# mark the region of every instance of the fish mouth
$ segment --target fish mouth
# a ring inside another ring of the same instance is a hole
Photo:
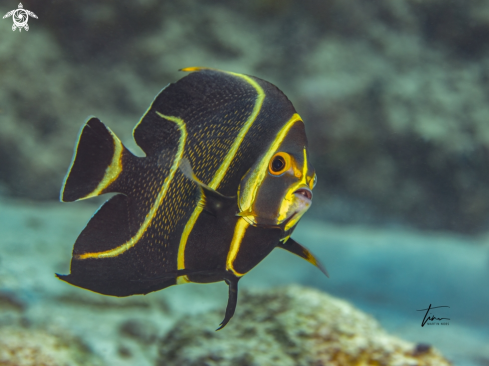
[[[312,198],[312,193],[310,189],[304,187],[295,191],[294,193],[299,199],[304,200],[308,202],[311,202]]]

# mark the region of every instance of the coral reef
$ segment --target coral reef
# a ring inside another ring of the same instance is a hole
[[[237,313],[230,324],[223,331],[215,332],[211,327],[217,323],[223,315],[219,312],[208,313],[204,316],[186,318],[175,325],[160,342],[160,360],[158,365],[209,365],[233,366],[240,365],[287,365],[404,365],[421,366],[436,365],[451,365],[430,345],[409,343],[387,334],[374,319],[358,310],[348,303],[315,290],[297,286],[289,287],[257,292],[246,292],[242,294]]]
[[[102,365],[99,359],[92,354],[78,339],[65,335],[67,334],[59,335],[52,334],[45,331],[15,327],[0,327],[0,365],[5,366],[63,366],[67,365],[74,366],[95,366]]]

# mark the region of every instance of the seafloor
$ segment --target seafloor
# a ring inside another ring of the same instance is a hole
[[[241,289],[270,289],[291,284],[313,287],[346,300],[374,317],[390,334],[411,342],[432,345],[456,365],[483,365],[489,358],[489,329],[483,325],[488,323],[489,294],[486,290],[489,276],[489,240],[486,235],[477,238],[441,233],[425,233],[402,229],[380,229],[358,226],[341,226],[305,219],[297,230],[295,238],[309,247],[325,264],[330,274],[329,280],[307,262],[278,249],[241,281]],[[213,333],[225,308],[228,289],[224,283],[201,285],[192,284],[177,286],[152,294],[121,299],[103,296],[70,286],[54,277],[54,273],[68,273],[73,242],[96,207],[85,203],[65,204],[39,204],[6,200],[1,202],[0,219],[0,329],[11,327],[27,329],[29,333],[41,330],[65,339],[75,339],[81,344],[84,357],[92,357],[90,362],[111,365],[152,365],[157,360],[160,343],[176,323],[192,314],[204,314],[218,308],[219,317],[194,317],[191,324],[197,333],[204,329]],[[427,308],[429,301],[433,306],[446,305],[451,307],[443,314],[450,318],[449,325],[421,326],[423,315],[415,310]],[[221,333],[234,328],[247,301],[238,304],[236,317]],[[270,302],[255,304],[266,315]],[[261,324],[252,324],[259,329]]]

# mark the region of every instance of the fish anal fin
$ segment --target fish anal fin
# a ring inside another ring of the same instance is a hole
[[[145,294],[163,289],[176,284],[175,280],[170,278],[165,280],[154,281],[143,284],[125,279],[114,279],[103,277],[101,278],[76,276],[72,274],[66,275],[55,274],[57,278],[71,285],[86,289],[98,293],[109,296],[124,297],[140,294]]]
[[[226,208],[236,203],[236,197],[232,197],[223,195],[207,185],[201,181],[195,175],[193,171],[190,163],[187,158],[182,158],[179,167],[182,173],[189,179],[195,182],[199,187],[202,195],[204,199],[202,201],[204,206],[204,210],[210,213],[215,216],[220,212]]]
[[[117,136],[97,118],[91,117],[86,123],[82,129],[76,146],[72,163],[65,178],[60,194],[60,201],[65,202],[70,202],[89,198],[105,193],[112,192],[111,187],[119,178],[123,170],[123,163],[126,159],[138,159],[125,148]]]
[[[279,248],[286,250],[304,259],[315,266],[319,269],[329,278],[329,275],[326,269],[316,257],[306,248],[297,242],[293,239],[289,237],[287,240],[281,241],[278,245]]]
[[[80,234],[75,243],[73,250],[73,256],[76,262],[79,257],[85,256],[89,253],[97,253],[109,251],[130,240],[134,233],[134,229],[129,218],[134,215],[134,208],[131,203],[132,200],[127,196],[119,194],[111,198],[102,205],[94,215]]]
[[[175,279],[180,276],[202,275],[206,276],[218,275],[222,273],[222,271],[210,270],[199,270],[179,269],[181,270],[171,271],[165,272],[159,275],[158,276],[131,280],[134,282],[145,282],[158,280],[162,279],[175,278]]]

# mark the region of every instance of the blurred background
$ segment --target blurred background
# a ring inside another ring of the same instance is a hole
[[[367,276],[358,268],[376,268],[376,291],[382,288],[380,283],[406,262],[414,265],[398,275],[387,291],[400,294],[419,289],[423,281],[428,281],[423,296],[447,281],[455,281],[442,298],[453,304],[460,300],[460,315],[465,301],[473,306],[471,325],[487,329],[489,317],[479,306],[489,305],[487,279],[489,263],[488,238],[489,217],[489,2],[484,0],[334,0],[164,1],[26,0],[21,3],[40,19],[29,18],[30,31],[12,32],[10,18],[0,21],[0,195],[4,213],[3,232],[16,225],[6,207],[18,212],[19,218],[29,217],[29,208],[55,207],[61,213],[68,206],[56,204],[60,186],[69,165],[79,130],[89,115],[100,117],[132,151],[142,155],[132,139],[132,129],[162,87],[186,75],[177,70],[191,66],[204,66],[253,75],[274,83],[287,95],[305,121],[318,183],[314,193],[314,204],[306,216],[311,230],[325,228],[329,237],[316,236],[317,248],[327,243],[355,243],[344,256],[337,251],[324,253],[336,271],[338,280],[314,285],[353,301],[375,314],[379,300],[360,291]],[[90,216],[91,207],[63,242],[65,272],[72,242]],[[367,238],[376,245],[380,241],[392,243],[387,250],[383,247],[371,250],[357,238]],[[1,1],[0,14],[18,7],[16,1]],[[479,355],[467,364],[488,365],[489,359]],[[357,268],[342,282],[341,272],[353,265]],[[35,238],[38,223],[25,219]],[[420,263],[431,269],[428,274],[413,267]],[[395,300],[391,304],[406,304],[401,295]],[[409,256],[404,248],[421,248]],[[449,291],[466,290],[450,298]],[[351,233],[343,241],[339,232]],[[314,283],[304,274],[305,284]],[[415,281],[405,279],[414,272]],[[422,304],[434,301],[423,297]],[[422,293],[412,293],[411,300]],[[389,233],[379,239],[378,233]]]
[[[274,83],[288,95],[305,121],[319,179],[314,207],[316,216],[335,222],[376,224],[388,222],[408,224],[422,229],[477,233],[487,229],[489,222],[489,171],[488,167],[489,117],[489,3],[485,1],[404,0],[400,1],[316,0],[184,1],[52,1],[42,2],[25,0],[24,7],[43,17],[30,20],[36,32],[8,33],[12,20],[3,20],[0,50],[0,119],[0,181],[2,195],[37,200],[57,200],[60,184],[70,160],[78,130],[89,115],[97,115],[129,144],[132,129],[153,98],[163,86],[184,76],[176,70],[189,66],[207,66],[258,76]],[[2,11],[8,12],[7,2],[2,2]]]

